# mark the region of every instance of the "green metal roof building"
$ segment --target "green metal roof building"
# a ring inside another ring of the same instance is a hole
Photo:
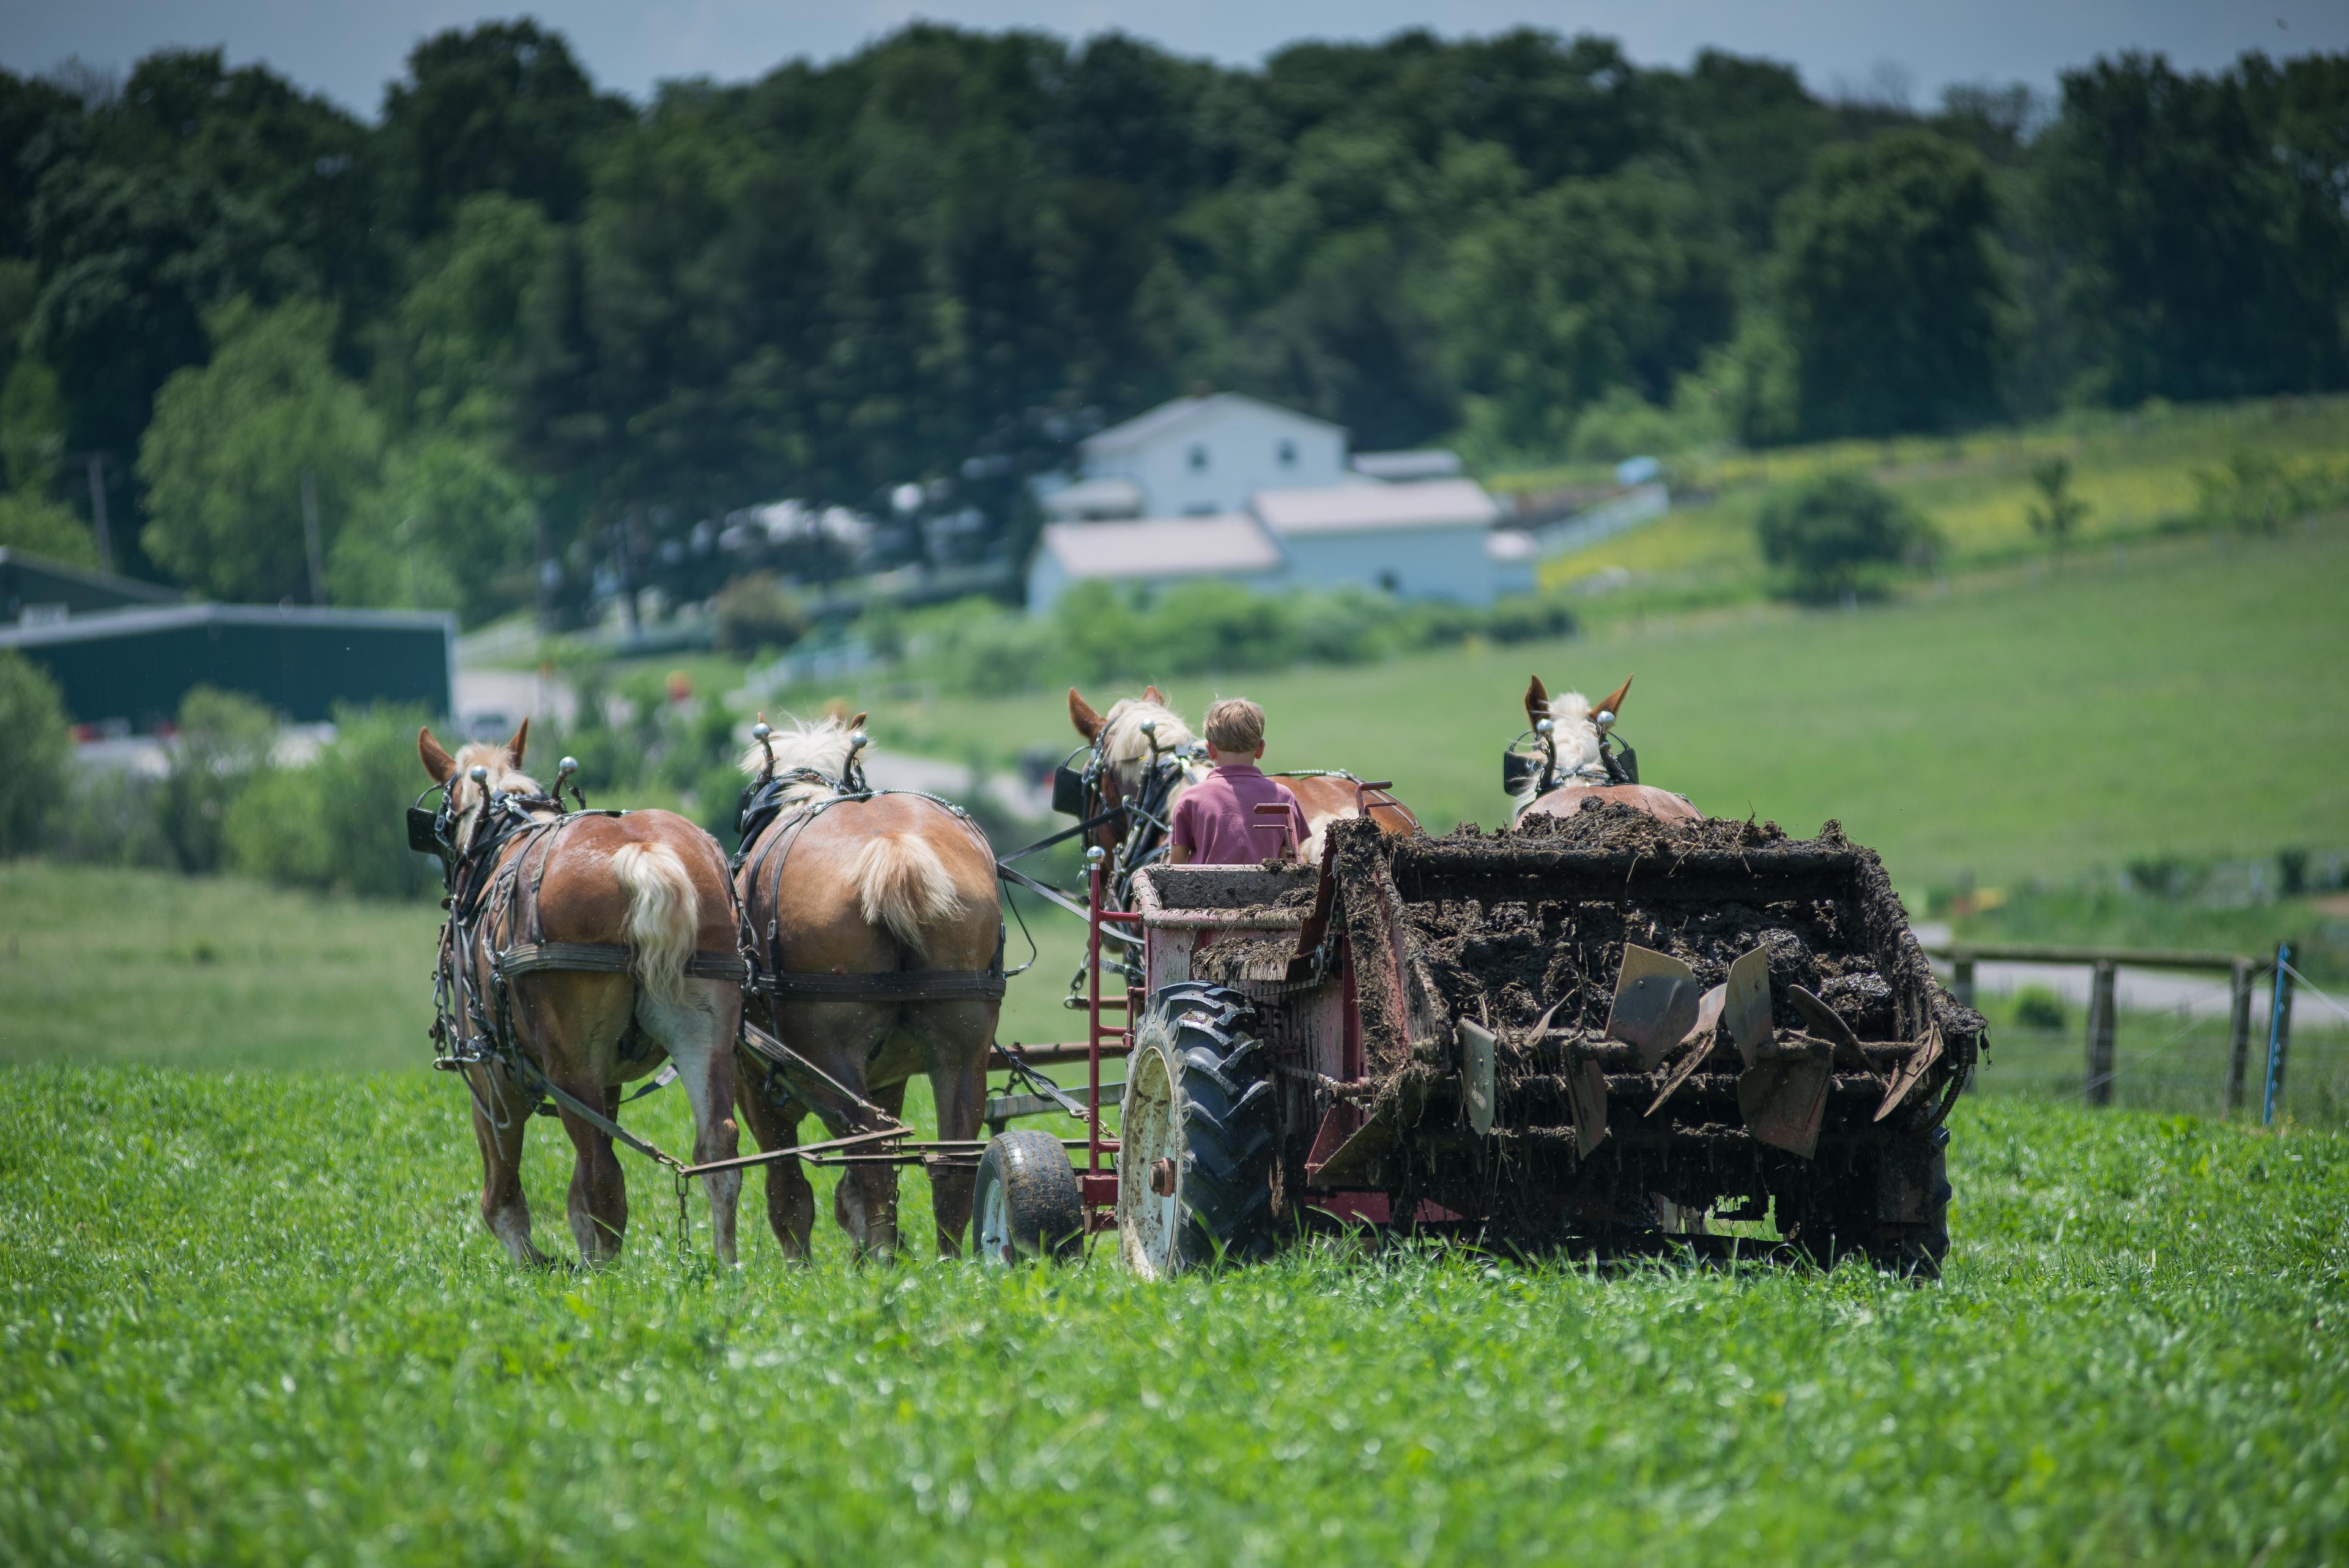
[[[251,694],[296,723],[326,721],[338,703],[410,702],[440,714],[453,711],[455,618],[448,613],[233,605],[174,600],[165,589],[0,550],[0,611],[10,612],[14,624],[0,623],[0,649],[15,648],[47,670],[60,687],[68,713],[79,724],[127,723],[133,731],[150,731],[173,718],[186,691],[200,684]]]

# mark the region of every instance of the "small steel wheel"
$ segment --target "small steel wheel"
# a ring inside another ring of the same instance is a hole
[[[1071,1259],[1081,1256],[1084,1227],[1080,1186],[1065,1149],[1058,1139],[1035,1129],[1011,1129],[992,1138],[980,1158],[973,1194],[972,1243],[974,1255],[985,1262],[1006,1265],[1037,1258]]]

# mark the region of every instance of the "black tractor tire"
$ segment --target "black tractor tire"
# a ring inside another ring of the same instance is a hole
[[[1009,1129],[990,1140],[981,1157],[973,1189],[971,1247],[973,1256],[985,1263],[1006,1266],[1041,1259],[1065,1261],[1082,1257],[1084,1223],[1081,1189],[1069,1157],[1061,1141],[1039,1129]]]
[[[1130,1267],[1146,1278],[1162,1278],[1213,1263],[1254,1259],[1268,1251],[1278,1111],[1269,1050],[1254,1033],[1254,1004],[1242,993],[1195,981],[1167,984],[1153,994],[1136,1031],[1122,1110],[1117,1213],[1122,1253]]]

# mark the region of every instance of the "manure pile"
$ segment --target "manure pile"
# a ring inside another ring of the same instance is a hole
[[[1485,902],[1454,898],[1405,907],[1419,950],[1452,1017],[1475,1019],[1497,1032],[1529,1028],[1552,1003],[1561,1003],[1551,1024],[1597,1031],[1604,1026],[1626,941],[1665,952],[1688,963],[1704,986],[1722,983],[1735,958],[1757,945],[1767,949],[1778,1023],[1794,1028],[1802,1023],[1786,1000],[1785,987],[1802,984],[1833,1006],[1863,1041],[1899,1039],[1894,992],[1868,943],[1863,908],[1845,877],[1836,888],[1820,886],[1816,873],[1787,865],[1796,853],[1845,848],[1848,844],[1834,823],[1816,840],[1791,840],[1774,824],[1723,820],[1668,826],[1627,806],[1597,805],[1569,817],[1537,817],[1491,835],[1467,826],[1436,842],[1506,854],[1526,848],[1583,850],[1650,858],[1667,866],[1693,851],[1733,852],[1754,873],[1752,899],[1679,899],[1643,877],[1644,890],[1627,895]],[[1879,885],[1863,894],[1893,897],[1870,858],[1860,874]]]

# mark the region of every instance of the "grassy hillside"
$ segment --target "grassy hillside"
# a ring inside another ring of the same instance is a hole
[[[2198,502],[2197,478],[2241,453],[2286,461],[2337,460],[2349,452],[2349,397],[2149,409],[2128,414],[2088,410],[2030,429],[1986,431],[1961,437],[1830,442],[1676,463],[1672,479],[1685,502],[1666,517],[1630,535],[1547,564],[1544,581],[1557,587],[1619,568],[1640,579],[1629,600],[1752,597],[1760,591],[1763,565],[1754,538],[1754,518],[1771,489],[1837,470],[1863,469],[1908,501],[1935,524],[1949,565],[1962,567],[2043,554],[2047,546],[2029,528],[2033,466],[2053,456],[2071,459],[2074,492],[2091,508],[2079,530],[2079,547],[2091,548],[2164,532],[2187,521]],[[1504,493],[1599,478],[1604,470],[1561,470],[1495,478],[1491,484]],[[1603,599],[1592,607],[1603,618],[1611,608]]]
[[[1525,722],[1519,701],[1528,672],[1595,693],[1638,674],[1623,724],[1648,781],[1683,792],[1713,815],[1754,814],[1807,834],[1830,816],[1883,852],[1898,881],[1913,891],[1970,872],[1982,881],[2061,879],[2145,855],[2266,856],[2283,845],[2338,846],[2349,831],[2349,528],[2333,524],[2263,542],[2199,536],[2082,557],[2058,574],[2001,572],[1956,580],[1945,592],[1846,614],[1755,607],[1616,626],[1570,643],[1449,651],[1356,670],[1317,670],[1164,683],[1180,707],[1195,715],[1216,692],[1254,695],[1271,713],[1270,765],[1342,765],[1386,778],[1434,825],[1505,819],[1497,753]],[[1074,742],[1058,693],[935,701],[877,685],[843,694],[871,710],[878,741],[958,757]],[[1118,690],[1088,692],[1102,707]]]
[[[2269,1137],[2189,1120],[1977,1102],[1961,1111],[1952,1154],[1956,1240],[1945,1283],[1908,1288],[1859,1271],[1643,1269],[1620,1277],[1457,1253],[1358,1258],[1330,1250],[1158,1288],[1105,1262],[1046,1272],[847,1267],[827,1220],[816,1266],[785,1270],[755,1224],[738,1275],[676,1261],[667,1193],[635,1167],[637,1224],[621,1263],[599,1276],[513,1274],[473,1219],[474,1155],[440,1085],[413,1075],[334,1079],[102,1069],[0,1076],[0,1556],[9,1561],[969,1563],[1718,1562],[1724,1556],[1970,1563],[2337,1560],[2349,1546],[2349,1366],[2340,1355],[2349,1138],[2305,1132]],[[543,1241],[560,1237],[558,1139],[537,1137],[531,1172]]]

